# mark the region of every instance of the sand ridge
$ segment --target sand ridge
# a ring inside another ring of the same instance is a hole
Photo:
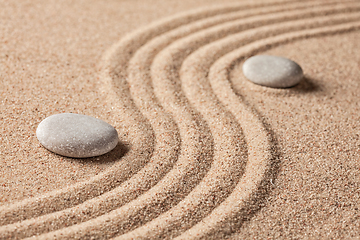
[[[223,238],[237,231],[245,220],[255,213],[272,187],[277,160],[276,143],[269,128],[254,109],[233,91],[229,78],[229,73],[236,62],[271,47],[300,39],[352,31],[360,29],[360,4],[356,1],[293,1],[278,1],[265,4],[238,4],[198,10],[166,19],[131,33],[116,44],[104,55],[101,78],[109,99],[123,116],[121,117],[128,141],[125,157],[103,173],[85,182],[38,197],[1,207],[0,212],[3,225],[0,229],[0,236],[4,238],[22,238],[37,235],[39,239],[56,238],[109,238],[126,239],[141,238],[216,239]],[[70,199],[64,205],[63,199]]]

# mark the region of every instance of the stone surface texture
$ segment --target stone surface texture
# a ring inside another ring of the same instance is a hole
[[[243,65],[243,72],[246,78],[252,82],[260,85],[275,88],[286,88],[294,86],[300,82],[303,77],[303,72],[301,67],[295,62],[289,59],[282,57],[266,55],[258,55],[247,59]]]
[[[37,138],[42,145],[49,150],[60,155],[77,158],[82,158],[98,156],[106,153],[112,150],[118,144],[118,135],[116,129],[102,120],[92,117],[84,115],[71,113],[63,113],[50,116],[43,120],[39,125],[36,131]]]

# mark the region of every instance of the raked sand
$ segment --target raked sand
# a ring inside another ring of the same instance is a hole
[[[0,6],[0,212],[0,239],[20,239],[34,236],[39,239],[223,239],[360,238],[360,107],[359,103],[360,77],[360,2],[335,0],[299,1],[270,0],[266,1],[223,1],[218,0],[182,1],[137,0],[133,1],[1,1]],[[103,156],[85,159],[66,158],[50,152],[40,145],[34,134],[38,125],[45,117],[62,112],[80,113],[99,118],[113,125],[118,130],[120,143],[114,150]],[[305,78],[294,88],[276,89],[256,85],[246,80],[242,72],[243,61],[256,54],[268,54],[291,58],[303,68]]]

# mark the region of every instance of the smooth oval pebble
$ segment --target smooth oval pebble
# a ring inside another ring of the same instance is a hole
[[[246,78],[247,78],[253,83],[269,87],[278,88],[285,88],[294,86],[300,82],[303,77],[303,72],[301,67],[295,62],[289,59],[281,57],[276,56],[264,55],[258,55],[247,59],[243,65],[243,72]]]
[[[63,113],[50,116],[43,120],[37,127],[36,134],[39,141],[44,147],[53,152],[64,156],[78,158],[82,158],[98,156],[106,153],[114,149],[118,142],[118,135],[116,129],[107,123],[99,119],[85,115],[70,113]]]

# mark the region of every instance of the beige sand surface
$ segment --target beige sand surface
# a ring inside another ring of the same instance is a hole
[[[182,1],[137,0],[85,1],[28,1],[0,1],[0,4],[0,182],[0,239],[19,239],[37,235],[39,239],[93,239],[176,238],[181,239],[348,238],[360,238],[360,141],[359,137],[360,31],[360,2],[335,0],[303,1],[222,1],[218,0]],[[103,156],[89,159],[72,159],[56,155],[43,148],[36,139],[35,130],[40,121],[46,117],[61,112],[82,113],[103,119],[113,125],[118,131],[121,144],[113,151]],[[259,52],[287,57],[298,62],[303,68],[306,77],[298,86],[288,89],[273,89],[255,85],[246,80],[241,71],[243,60]]]

